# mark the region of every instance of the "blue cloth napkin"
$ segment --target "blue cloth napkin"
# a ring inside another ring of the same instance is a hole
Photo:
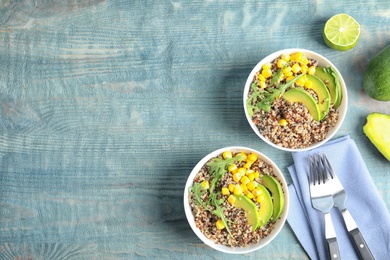
[[[325,153],[347,193],[347,197],[346,206],[355,220],[366,242],[376,260],[390,259],[390,216],[386,206],[372,180],[368,170],[358,149],[355,142],[347,135],[337,139],[332,140],[320,147],[306,152],[292,153],[294,164],[288,168],[293,181],[289,186],[290,200],[290,209],[287,220],[303,247],[311,259],[327,259],[328,254],[324,231],[324,221],[323,214],[312,207],[310,197],[308,178],[309,167],[308,164],[308,156],[319,153]],[[335,228],[339,246],[341,259],[359,259],[354,246],[344,225],[344,222],[341,214],[337,208],[333,208],[331,211],[332,220]]]

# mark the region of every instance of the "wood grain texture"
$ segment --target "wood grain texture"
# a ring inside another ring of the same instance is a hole
[[[390,104],[369,99],[362,90],[362,74],[367,63],[378,51],[390,42],[389,6],[383,1],[203,1],[132,1],[120,0],[18,1],[2,0],[0,6],[0,259],[134,259],[138,258],[197,259],[224,259],[228,256],[208,248],[193,233],[185,218],[182,199],[185,182],[192,168],[203,156],[218,148],[234,145],[248,146],[267,154],[282,170],[290,182],[287,167],[293,162],[290,154],[273,149],[257,138],[245,120],[242,99],[243,86],[247,76],[256,63],[271,52],[284,48],[299,47],[314,50],[328,57],[340,70],[348,86],[349,105],[348,116],[337,136],[348,134],[356,141],[377,186],[386,204],[390,209],[390,166],[364,135],[362,129],[367,114],[376,111],[390,114]],[[346,12],[358,20],[362,27],[362,38],[353,50],[342,53],[334,51],[325,46],[322,39],[322,26],[331,15]],[[287,224],[275,241],[260,251],[234,258],[289,259],[308,259],[291,229]]]

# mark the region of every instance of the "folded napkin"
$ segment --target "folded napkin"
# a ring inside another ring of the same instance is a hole
[[[288,169],[290,173],[293,183],[289,185],[290,201],[290,209],[287,220],[305,250],[311,259],[327,259],[328,253],[324,230],[324,221],[323,214],[319,211],[312,208],[308,179],[309,166],[308,161],[308,156],[319,153],[325,153],[347,193],[347,197],[346,206],[355,220],[366,242],[376,260],[386,259],[390,259],[390,216],[386,206],[372,180],[368,170],[358,149],[354,141],[347,136],[332,140],[320,147],[306,152],[297,152],[292,154],[294,162]],[[336,208],[332,208],[331,213],[332,220],[335,228],[340,252],[341,259],[358,259],[358,255],[355,250],[353,244],[345,227],[341,212]]]

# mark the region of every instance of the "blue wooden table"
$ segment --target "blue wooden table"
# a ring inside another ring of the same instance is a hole
[[[287,168],[292,162],[291,154],[268,146],[253,133],[245,119],[242,98],[245,79],[255,64],[267,55],[280,49],[296,47],[315,51],[325,56],[338,67],[347,84],[349,101],[347,117],[336,137],[349,134],[359,147],[376,185],[389,210],[390,207],[390,165],[365,136],[362,130],[367,115],[371,112],[390,113],[390,103],[375,101],[364,94],[362,74],[369,60],[390,42],[390,5],[385,1],[256,1],[160,1],[92,0],[62,1],[36,0],[0,0],[0,259],[132,259],[136,258],[203,259],[224,259],[230,256],[211,249],[202,243],[191,230],[186,220],[182,203],[185,182],[191,170],[202,157],[218,148],[235,145],[247,146],[256,149],[270,157],[281,169],[291,183]],[[336,13],[348,13],[361,24],[361,37],[356,47],[348,52],[333,51],[323,43],[322,34],[324,22]],[[308,259],[290,227],[287,223],[276,240],[262,250],[233,258],[280,259]]]

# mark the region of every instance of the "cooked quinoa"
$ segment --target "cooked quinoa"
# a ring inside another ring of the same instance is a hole
[[[331,128],[335,126],[338,120],[338,112],[331,107],[327,116],[319,122],[313,119],[308,110],[305,106],[297,102],[293,103],[287,102],[282,98],[277,100],[272,104],[270,112],[258,111],[253,115],[252,120],[259,130],[260,133],[273,143],[279,146],[290,148],[303,148],[321,141],[325,139],[327,134]],[[289,123],[285,126],[281,126],[279,122],[283,118]]]
[[[228,221],[228,227],[231,232],[231,236],[225,228],[221,230],[217,229],[216,224],[219,218],[211,212],[214,208],[208,210],[196,203],[194,192],[190,189],[189,196],[189,201],[196,226],[207,238],[213,241],[217,244],[220,244],[235,248],[236,247],[245,247],[250,245],[259,243],[259,241],[268,235],[274,229],[275,223],[274,221],[270,221],[264,226],[259,228],[255,231],[252,230],[252,226],[248,223],[245,212],[243,209],[235,207],[227,201],[227,197],[223,195],[219,192],[217,199],[223,199],[224,201],[221,205],[224,209],[224,214]],[[272,166],[259,159],[251,165],[251,170],[257,171],[261,174],[255,181],[261,183],[261,177],[263,174],[267,174],[277,178],[274,174]],[[194,179],[194,185],[206,181],[211,181],[212,177],[210,174],[208,165],[204,165]],[[220,191],[222,187],[226,187],[230,184],[235,184],[231,174],[226,173],[223,177],[217,184],[215,188],[216,191]],[[208,199],[209,193],[205,192],[202,196],[202,200],[205,201]],[[242,167],[244,163],[242,162],[236,162],[238,167]],[[260,208],[260,204],[255,202],[256,206]],[[218,158],[222,158],[221,154]]]
[[[339,118],[338,111],[334,109],[332,103],[329,109],[328,113],[320,122],[313,119],[307,108],[302,103],[298,102],[291,103],[285,100],[282,96],[275,98],[271,104],[270,111],[258,110],[253,112],[252,120],[258,129],[260,134],[278,146],[295,149],[296,148],[304,148],[316,143],[323,141],[331,128],[335,126]],[[278,69],[277,63],[282,58],[280,57],[271,62],[271,71],[273,75]],[[315,68],[319,63],[313,59],[307,59],[307,67],[311,67]],[[260,87],[261,70],[255,75],[252,83],[257,83]],[[301,87],[312,95],[314,99],[318,102],[318,97],[314,91],[304,86]],[[265,84],[265,90],[269,87],[276,87],[270,84],[270,78],[268,78]],[[286,77],[279,82],[283,85],[287,82]],[[252,102],[253,105],[261,100],[259,97]],[[254,94],[252,88],[249,92],[248,97]],[[287,88],[286,91],[292,87],[296,87],[295,82],[292,86]],[[281,124],[279,120],[284,120],[285,124]],[[299,72],[294,75],[299,75]]]

